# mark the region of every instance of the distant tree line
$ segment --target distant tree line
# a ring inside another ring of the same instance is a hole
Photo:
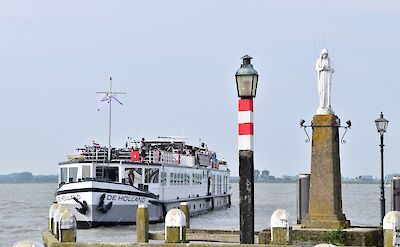
[[[298,180],[298,176],[283,175],[282,177],[278,177],[272,176],[268,170],[262,170],[262,171],[255,169],[254,172],[254,182],[257,183],[288,183],[297,182]],[[379,183],[380,179],[376,178],[375,178],[371,175],[362,175],[354,178],[348,177],[343,177],[342,175],[342,183]],[[392,180],[394,176],[400,176],[400,174],[395,173],[393,174],[389,174],[385,176],[385,183],[391,183]],[[231,176],[230,178],[230,182],[233,183],[238,183],[239,181],[239,177],[237,176]]]
[[[29,172],[23,172],[19,173],[14,173],[7,175],[0,175],[0,183],[55,183],[59,180],[57,175],[36,175],[36,176]]]
[[[298,180],[298,176],[294,176],[284,175],[281,177],[276,177],[271,175],[269,170],[262,170],[262,171],[255,169],[254,172],[254,182],[259,183],[271,182],[275,183],[274,182],[280,183],[278,182],[295,182]],[[231,176],[230,181],[230,182],[235,183],[239,182],[239,177],[235,176]]]

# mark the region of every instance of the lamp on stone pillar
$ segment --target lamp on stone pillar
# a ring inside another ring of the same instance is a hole
[[[379,224],[383,225],[383,219],[385,215],[385,201],[384,180],[384,164],[383,160],[384,142],[384,134],[386,131],[388,124],[389,121],[387,120],[383,117],[383,113],[381,111],[380,118],[376,119],[375,122],[377,129],[377,130],[380,134],[380,142],[381,162],[381,184],[380,191],[381,191],[380,195],[381,223]]]
[[[256,95],[258,79],[258,74],[251,63],[252,57],[246,55],[242,57],[243,63],[237,71],[235,75],[238,95],[239,99],[238,108],[238,139],[239,161],[239,175],[240,179],[239,183],[240,205],[240,244],[254,244],[254,165],[253,142],[253,136],[254,132],[253,123],[253,99]]]

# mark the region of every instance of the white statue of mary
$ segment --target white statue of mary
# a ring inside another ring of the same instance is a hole
[[[331,107],[331,86],[332,74],[334,71],[331,60],[328,56],[328,50],[324,48],[321,52],[320,56],[316,63],[315,69],[317,73],[318,83],[319,107],[316,113],[318,115],[330,114],[334,114],[334,113]]]

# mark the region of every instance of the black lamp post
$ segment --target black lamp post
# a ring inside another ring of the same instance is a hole
[[[388,124],[389,121],[387,120],[383,117],[383,113],[381,111],[380,117],[375,122],[377,129],[377,130],[380,134],[380,142],[381,162],[381,193],[380,197],[381,217],[381,223],[379,224],[383,225],[383,219],[385,215],[385,201],[384,180],[384,164],[383,160],[384,142],[384,134],[386,131]]]
[[[238,108],[238,139],[239,161],[239,175],[240,179],[239,183],[240,205],[240,244],[254,244],[254,164],[253,141],[254,130],[253,121],[253,100],[256,94],[258,78],[258,74],[251,64],[252,57],[246,55],[242,57],[243,63],[236,73],[236,81],[239,100]]]

